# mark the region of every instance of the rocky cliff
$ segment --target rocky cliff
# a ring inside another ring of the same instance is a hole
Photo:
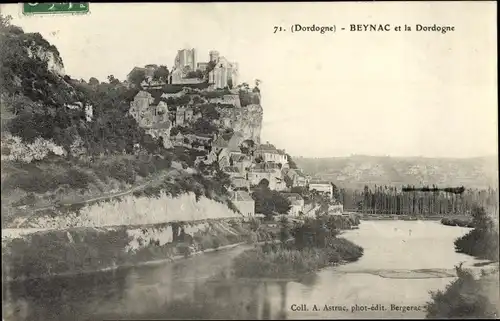
[[[218,108],[218,110],[224,123],[228,125],[236,132],[240,132],[243,136],[245,140],[250,139],[259,145],[262,126],[263,114],[263,107],[259,104],[252,104],[239,108]]]

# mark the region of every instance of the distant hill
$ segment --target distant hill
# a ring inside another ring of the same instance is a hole
[[[468,188],[485,188],[498,186],[498,165],[496,156],[461,159],[455,158],[394,157],[362,156],[357,155],[348,157],[316,158],[293,157],[298,166],[311,176],[332,181],[340,187],[349,188],[362,188],[366,185],[386,185],[399,186],[408,184],[417,185],[430,185],[435,184],[439,186],[464,186]]]

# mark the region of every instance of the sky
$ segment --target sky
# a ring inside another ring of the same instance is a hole
[[[255,79],[260,79],[264,117],[261,140],[270,142],[294,156],[315,157],[339,157],[353,155],[447,157],[473,157],[498,154],[496,2],[420,2],[252,3],[90,3],[90,15],[22,16],[20,4],[1,4],[1,14],[13,16],[13,24],[20,26],[27,32],[39,32],[59,49],[67,74],[76,79],[96,77],[103,82],[111,74],[123,81],[133,67],[153,63],[172,67],[177,50],[184,48],[197,48],[198,61],[207,61],[209,50],[217,50],[230,61],[239,62],[240,80],[253,84]],[[350,24],[391,24],[392,29],[399,24],[412,26],[412,32],[350,32]],[[321,34],[317,32],[290,32],[291,25],[336,26],[336,32]],[[454,26],[455,31],[446,33],[415,31],[415,24],[446,26]],[[282,27],[288,31],[274,33],[275,27]]]

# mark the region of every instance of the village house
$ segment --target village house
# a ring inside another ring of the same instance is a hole
[[[237,168],[233,166],[227,166],[222,169],[224,173],[228,174],[231,177],[229,178],[240,177],[241,175],[239,171],[238,168]]]
[[[192,145],[191,142],[188,137],[184,135],[180,132],[179,132],[173,137],[172,142],[173,146],[180,146],[192,149]]]
[[[166,148],[170,148],[173,146],[170,137],[170,131],[172,127],[170,121],[166,121],[161,123],[154,124],[149,127],[143,127],[146,129],[146,133],[150,135],[154,138],[161,138],[163,141],[163,146]]]
[[[343,204],[339,203],[341,202],[337,202],[334,204],[329,206],[328,211],[328,215],[343,215]]]
[[[284,173],[288,178],[293,186],[296,187],[303,187],[307,186],[308,182],[308,178],[301,170],[297,169],[284,169]]]
[[[327,181],[315,180],[313,180],[309,182],[309,188],[308,188],[310,191],[315,190],[320,193],[327,194],[328,194],[331,199],[333,196],[333,187],[331,183]]]
[[[257,147],[254,153],[255,158],[260,157],[265,162],[272,162],[281,164],[283,168],[288,167],[288,161],[287,156],[284,150],[279,150],[273,145],[268,142],[266,144],[262,144]]]
[[[255,202],[252,198],[249,193],[244,191],[239,190],[234,192],[233,191],[231,200],[236,207],[240,211],[243,216],[247,217],[251,217],[255,216]]]
[[[288,213],[289,215],[294,216],[299,216],[304,210],[304,200],[300,194],[294,193],[282,193],[282,194],[285,198],[291,202],[291,208]]]
[[[244,189],[247,191],[251,190],[250,189],[250,185],[248,180],[245,179],[247,178],[240,176],[234,176],[232,177],[231,178],[231,184],[235,190]]]
[[[153,92],[155,95],[154,97],[149,91],[140,91],[134,98],[134,100],[130,103],[129,114],[136,119],[137,122],[140,127],[146,129],[147,132],[154,137],[163,137],[164,146],[168,148],[171,146],[170,137],[170,132],[172,125],[169,120],[167,103],[158,95],[159,91]]]
[[[223,148],[225,149],[220,150],[218,154],[217,155],[217,159],[219,166],[219,168],[222,168],[230,166],[230,153],[228,149],[227,148]]]
[[[175,121],[176,125],[183,125],[187,123],[190,123],[193,119],[193,109],[189,107],[183,106],[178,106],[176,111],[175,118],[176,116]]]
[[[250,157],[246,155],[242,154],[232,154],[230,160],[233,165],[239,169],[240,173],[245,174],[249,170],[252,165],[252,161]]]
[[[209,135],[200,134],[194,135],[196,134],[189,134],[185,136],[189,139],[192,144],[193,148],[197,149],[201,151],[205,151],[209,152],[211,148],[211,141],[213,140],[213,136]]]
[[[261,181],[265,179],[269,182],[269,189],[274,190],[281,191],[286,190],[286,185],[282,177],[281,178],[281,173],[271,169],[263,169],[251,168],[247,174],[247,178],[252,186],[258,185]]]
[[[215,140],[212,145],[212,150],[217,154],[223,149],[227,148],[228,146],[228,141],[223,138],[222,135],[219,135]]]

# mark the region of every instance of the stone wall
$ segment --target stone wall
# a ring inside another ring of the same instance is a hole
[[[210,219],[220,219],[241,218],[240,214],[229,209],[226,205],[201,196],[198,202],[193,192],[175,197],[163,194],[158,198],[145,196],[137,197],[130,195],[124,196],[122,199],[90,205],[71,213],[52,213],[44,215],[32,216],[24,222],[23,227],[30,228],[57,229],[91,227],[127,226],[168,223],[178,221],[194,221]],[[2,237],[7,236],[2,233]]]
[[[224,104],[230,104],[234,106],[236,107],[234,108],[241,108],[241,106],[240,99],[238,94],[233,94],[231,95],[225,95],[221,97],[216,98],[212,98],[209,100],[211,104],[212,103],[217,104],[217,103]]]

